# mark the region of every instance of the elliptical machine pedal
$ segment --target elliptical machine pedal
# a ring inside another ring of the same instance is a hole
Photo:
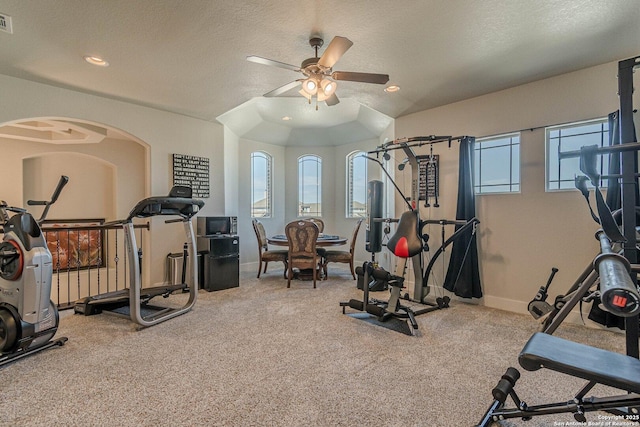
[[[54,346],[62,346],[67,340],[66,336],[53,340],[58,328],[59,321],[58,310],[50,299],[53,270],[52,257],[39,224],[46,218],[49,208],[53,204],[68,181],[68,177],[62,176],[52,196],[50,201],[28,201],[28,205],[39,205],[46,206],[38,222],[24,208],[10,207],[4,201],[0,202],[0,222],[4,236],[0,246],[0,366],[4,365]],[[10,218],[7,212],[11,212],[15,214]]]

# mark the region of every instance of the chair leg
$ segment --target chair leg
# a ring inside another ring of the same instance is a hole
[[[284,266],[284,270],[283,274],[284,278],[287,278],[288,274],[287,275],[288,271],[288,263],[285,259],[285,261],[283,261]]]
[[[293,274],[291,265],[289,265],[287,277],[287,288],[290,288],[291,278],[292,280],[292,274]]]
[[[313,284],[314,290],[316,287],[316,282],[317,274],[318,270],[317,265],[314,264],[313,273]]]
[[[323,280],[327,280],[328,276],[328,271],[327,267],[328,261],[327,262],[326,258],[322,264],[323,273],[324,275]]]
[[[354,269],[354,262],[352,258],[350,261],[350,267],[352,275],[354,280],[356,280],[356,277]]]
[[[267,271],[268,261],[265,261],[265,264],[263,273],[266,273]]]
[[[262,259],[261,260],[260,258],[258,271],[257,278],[260,278],[260,276],[262,268]]]

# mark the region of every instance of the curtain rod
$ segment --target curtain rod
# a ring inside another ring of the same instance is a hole
[[[442,142],[448,142],[449,148],[452,141],[460,141],[468,136],[458,136],[454,137],[450,136],[441,136],[431,135],[429,136],[421,136],[409,138],[405,137],[386,142],[378,147],[374,150],[368,152],[368,154],[372,154],[409,147],[420,147],[424,145],[431,145]]]
[[[560,126],[577,123],[584,122],[593,121],[603,119],[603,117],[594,117],[596,118],[584,119],[584,120],[564,122],[560,123],[543,125],[511,131],[503,132],[506,133],[512,133],[517,132],[532,131],[545,128],[552,127]],[[634,109],[632,113],[637,113],[638,109]],[[617,110],[613,113],[618,113],[619,111]]]

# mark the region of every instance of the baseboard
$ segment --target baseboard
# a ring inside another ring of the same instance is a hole
[[[258,272],[259,262],[251,262],[240,264],[239,271],[241,275],[245,275],[252,274],[255,278]],[[278,271],[281,273],[283,272],[284,266],[282,262],[271,262],[268,266],[267,274],[268,274],[274,271]],[[262,267],[264,270],[264,263]]]
[[[492,308],[523,314],[529,315],[528,308],[528,302],[526,303],[521,301],[509,299],[488,295],[484,295],[482,299],[482,305]]]
[[[526,315],[534,322],[541,323],[541,320],[534,319],[528,311],[528,302],[524,302],[515,300],[498,297],[489,295],[485,295],[481,300],[481,304],[487,307],[513,312]],[[586,303],[582,305],[582,315],[578,304],[567,316],[563,323],[585,326],[596,329],[604,329],[619,332],[623,332],[616,328],[607,328],[602,325],[588,319],[588,315],[591,308],[591,303]]]
[[[259,266],[259,262],[255,261],[257,262],[252,262],[240,264],[240,273],[244,273],[253,272],[257,274],[258,266]]]

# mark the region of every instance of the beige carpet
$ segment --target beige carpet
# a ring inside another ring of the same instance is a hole
[[[294,281],[288,290],[280,268],[275,266],[258,281],[253,275],[242,278],[240,288],[210,293],[201,292],[193,312],[140,331],[130,321],[105,314],[91,317],[63,313],[58,336],[68,336],[68,344],[6,366],[0,370],[0,426],[462,426],[471,426],[478,422],[491,402],[491,390],[508,366],[516,366],[519,350],[538,326],[533,318],[454,301],[451,307],[418,317],[420,336],[406,336],[342,314],[339,302],[362,297],[347,271],[332,266],[332,277],[312,289],[312,282]],[[527,372],[520,369],[523,375],[516,388],[521,398],[530,404],[569,400],[584,382],[548,371]],[[623,352],[624,336],[616,333],[563,325],[555,335]],[[574,420],[570,414],[539,417],[527,423],[517,420],[502,425],[548,426]],[[588,414],[589,420],[596,420],[596,414]]]

